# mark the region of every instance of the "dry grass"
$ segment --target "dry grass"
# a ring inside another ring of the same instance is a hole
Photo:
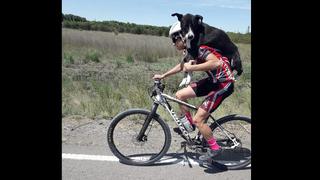
[[[151,36],[146,35],[120,34],[116,35],[112,33],[92,31],[83,31],[67,29],[63,29],[63,85],[62,94],[63,116],[78,115],[82,115],[92,118],[97,116],[112,117],[118,113],[129,108],[143,108],[150,109],[152,102],[148,95],[148,87],[152,86],[153,82],[151,78],[153,74],[165,72],[179,62],[180,57],[176,50],[171,45],[170,39],[165,37]],[[228,114],[237,113],[250,116],[251,108],[251,44],[238,44],[245,71],[243,75],[236,81],[235,91],[231,96],[227,98],[217,110],[214,115],[218,117]],[[182,77],[181,73],[163,80],[166,85],[166,93],[174,96]],[[165,119],[170,119],[170,116],[160,108],[158,113]],[[198,106],[203,98],[198,98],[188,101]],[[194,80],[201,78],[201,73],[195,73]],[[178,111],[177,105],[173,106]]]
[[[174,48],[170,46],[171,42],[169,38],[147,35],[140,35],[121,33],[117,35],[113,33],[106,32],[92,31],[82,31],[70,29],[63,29],[62,35],[63,34],[62,40],[64,50],[80,53],[84,53],[91,49],[101,52],[106,58],[117,57],[122,56],[127,57],[131,56],[134,60],[151,62],[155,61],[160,58],[167,57],[176,56],[177,52]]]

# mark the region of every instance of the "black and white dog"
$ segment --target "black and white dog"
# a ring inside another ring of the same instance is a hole
[[[183,15],[178,13],[175,13],[170,16],[176,16],[180,22],[182,31],[181,34],[185,43],[186,41],[188,56],[187,54],[184,60],[186,62],[191,59],[195,59],[198,55],[198,52],[200,45],[205,45],[214,48],[224,56],[226,56],[231,62],[238,63],[230,66],[238,68],[236,68],[238,76],[242,74],[242,67],[240,57],[237,46],[233,43],[226,33],[222,30],[208,25],[208,24],[202,22],[203,18],[201,15],[197,15],[187,14]],[[186,76],[183,81],[187,81],[191,79],[190,75]],[[185,82],[186,85],[190,82]],[[182,85],[183,83],[179,84]]]

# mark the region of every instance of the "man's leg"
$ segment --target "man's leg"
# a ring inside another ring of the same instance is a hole
[[[214,138],[210,127],[204,122],[206,118],[210,115],[208,112],[201,108],[199,108],[196,114],[193,119],[193,121],[196,126],[199,130],[200,132],[207,141],[210,148],[205,155],[200,156],[199,159],[200,160],[204,161],[208,161],[209,159],[214,157],[220,154],[221,153],[221,149],[219,145],[217,143],[215,138]]]
[[[178,91],[177,90],[176,97],[176,98],[182,101],[187,102],[186,100],[190,98],[192,98],[196,97],[196,95],[193,89],[189,86],[187,87],[182,89]],[[187,113],[189,113],[189,108],[183,105],[179,104],[180,110],[181,110],[181,114],[183,114],[183,115]]]
[[[210,127],[204,122],[206,118],[210,115],[208,112],[201,108],[199,108],[196,114],[193,119],[193,121],[195,125],[199,130],[200,132],[207,141],[210,146],[210,149],[215,150],[216,150],[220,149],[219,145],[216,142],[215,138],[214,138]]]
[[[199,160],[207,160],[212,157],[216,156],[221,152],[221,148],[220,147],[217,143],[215,138],[213,136],[212,132],[210,128],[204,121],[210,114],[216,110],[225,98],[232,94],[233,90],[233,84],[231,83],[221,83],[218,89],[216,89],[209,93],[209,94],[206,98],[203,103],[198,110],[193,120],[196,126],[207,141],[210,147],[210,151],[205,155],[204,156],[200,156]]]

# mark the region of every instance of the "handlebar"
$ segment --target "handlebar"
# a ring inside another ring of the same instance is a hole
[[[151,93],[151,97],[155,96],[162,93],[165,87],[165,85],[161,83],[161,80],[160,79],[156,79],[154,82],[154,85]]]

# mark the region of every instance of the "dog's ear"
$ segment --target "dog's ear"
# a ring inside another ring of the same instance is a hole
[[[177,13],[173,13],[175,14],[171,14],[171,16],[177,16],[179,21],[181,21],[183,16],[184,15]]]
[[[202,23],[203,17],[200,15],[195,15],[195,16],[196,23],[197,21],[200,26]]]

